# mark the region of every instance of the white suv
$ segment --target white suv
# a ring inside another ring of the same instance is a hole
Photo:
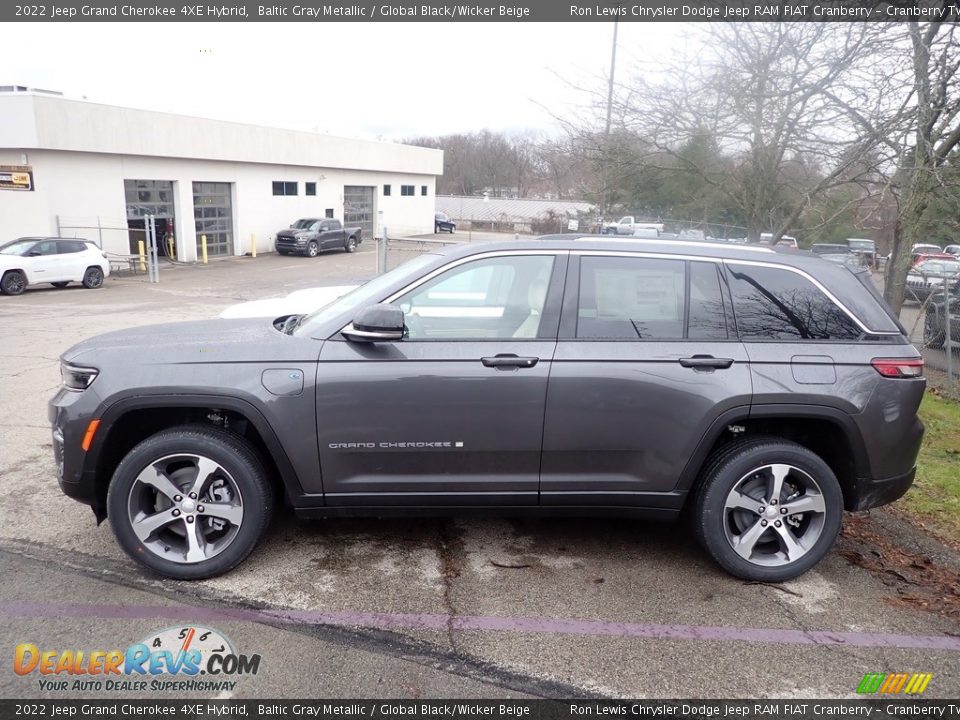
[[[71,282],[81,282],[86,288],[100,288],[110,271],[110,264],[104,252],[88,240],[42,237],[30,237],[19,239],[0,247],[0,293],[19,296],[29,284],[50,283],[59,288],[65,287]]]

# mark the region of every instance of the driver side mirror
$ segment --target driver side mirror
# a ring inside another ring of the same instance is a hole
[[[365,307],[358,312],[351,323],[341,332],[350,342],[377,342],[402,340],[404,333],[404,314],[399,307],[387,304],[379,304]]]
[[[32,250],[26,254],[29,257],[37,257],[42,255],[43,254],[39,251],[35,250]]]

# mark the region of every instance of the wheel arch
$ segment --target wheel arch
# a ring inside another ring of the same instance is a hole
[[[138,443],[157,432],[173,426],[194,425],[225,428],[245,438],[259,451],[276,491],[285,493],[289,500],[302,494],[302,488],[295,470],[277,436],[261,412],[250,402],[236,397],[201,395],[155,395],[125,398],[111,405],[101,416],[98,431],[84,459],[83,474],[92,478],[94,493],[93,509],[99,523],[106,517],[106,494],[115,469],[124,456]]]
[[[829,406],[774,404],[735,408],[720,415],[707,430],[680,477],[677,490],[686,493],[685,506],[691,501],[702,479],[702,472],[709,459],[728,444],[745,437],[771,435],[795,442],[813,452],[823,459],[835,474],[842,490],[845,508],[851,511],[857,504],[857,478],[869,476],[869,462],[865,447],[853,418],[846,412]]]

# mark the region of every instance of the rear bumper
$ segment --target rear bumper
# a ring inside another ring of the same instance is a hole
[[[902,497],[913,483],[916,472],[915,466],[906,473],[893,477],[881,479],[872,479],[856,478],[852,504],[846,509],[854,511],[862,511],[892,503]]]

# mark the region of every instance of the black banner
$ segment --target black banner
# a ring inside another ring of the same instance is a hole
[[[486,21],[490,22],[541,21],[739,21],[901,21],[905,20],[960,21],[960,4],[953,1],[878,2],[867,0],[802,0],[771,2],[749,2],[742,0],[647,0],[620,2],[584,0],[470,0],[447,2],[435,0],[337,0],[329,3],[319,0],[256,2],[246,1],[196,4],[196,0],[140,0],[125,2],[70,0],[57,0],[50,2],[1,4],[0,21],[102,22],[106,21],[325,22]]]
[[[312,700],[131,700],[107,699],[103,700],[38,700],[34,701],[0,700],[0,718],[107,718],[111,720],[203,718],[309,718],[321,720],[342,720],[346,718],[380,718],[387,720],[434,718],[524,718],[532,720],[569,720],[573,718],[715,718],[745,720],[762,720],[852,718],[960,718],[960,702],[909,700],[792,700],[788,701],[716,700],[620,700],[572,701],[550,700]]]

